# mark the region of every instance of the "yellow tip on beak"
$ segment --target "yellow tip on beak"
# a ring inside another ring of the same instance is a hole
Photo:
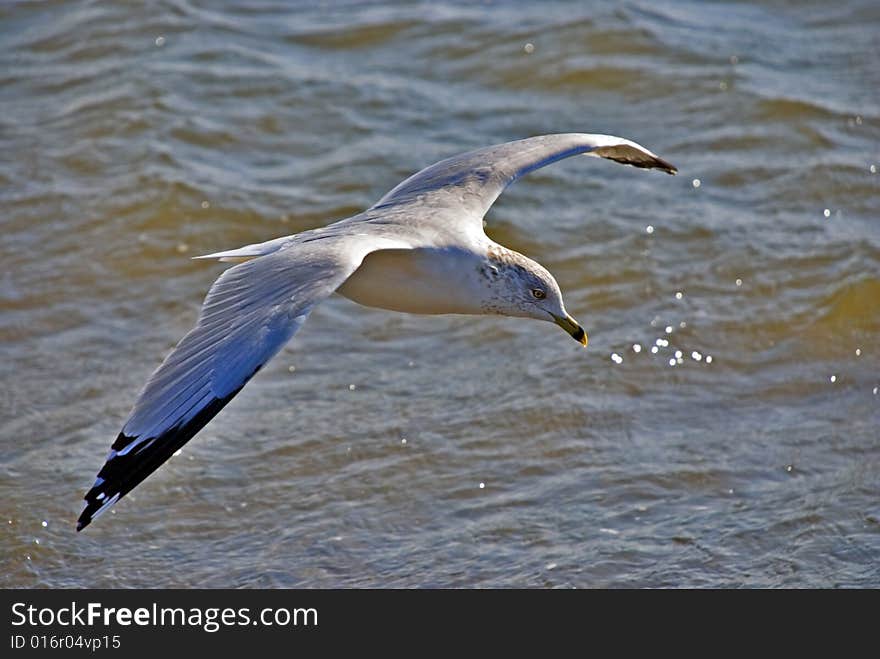
[[[570,316],[567,315],[563,317],[554,315],[553,317],[556,324],[560,326],[565,331],[570,334],[573,338],[585,347],[588,345],[588,338],[586,333],[579,323]]]

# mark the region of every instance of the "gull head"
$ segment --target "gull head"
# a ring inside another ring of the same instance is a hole
[[[554,322],[586,348],[588,338],[582,326],[569,315],[565,309],[560,289],[554,277],[540,264],[512,250],[498,246],[489,250],[488,260],[480,271],[488,283],[489,294],[483,306],[484,312]]]

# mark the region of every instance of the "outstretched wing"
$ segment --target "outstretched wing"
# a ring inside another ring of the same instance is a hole
[[[617,162],[643,168],[656,168],[674,175],[676,168],[637,143],[621,138],[607,135],[571,133],[539,136],[480,149],[452,157],[427,167],[405,180],[380,199],[371,210],[409,204],[455,212],[460,216],[480,221],[503,190],[517,178],[561,159],[580,154],[610,159]]]
[[[148,476],[189,440],[221,410],[265,363],[287,342],[303,323],[314,305],[335,291],[359,265],[366,254],[382,247],[382,242],[368,236],[318,237],[301,234],[287,248],[227,269],[212,286],[204,302],[197,325],[186,335],[149,379],[91,488],[85,495],[86,505],[78,521],[77,530],[82,529]]]

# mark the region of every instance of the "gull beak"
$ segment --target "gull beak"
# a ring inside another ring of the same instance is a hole
[[[559,316],[553,315],[554,322],[573,337],[577,341],[586,347],[588,343],[588,338],[584,330],[579,324],[578,322],[568,315],[564,316]]]

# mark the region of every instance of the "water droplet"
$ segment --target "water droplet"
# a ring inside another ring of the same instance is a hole
[[[348,387],[349,390],[352,391],[356,390],[356,385],[354,384],[350,384]]]
[[[741,287],[743,282],[742,279],[738,278],[735,280],[735,284],[737,287]]]
[[[667,347],[669,343],[667,339],[661,338],[657,338],[654,344],[658,347]]]
[[[41,522],[41,526],[45,528],[46,527],[48,526],[48,521],[46,520],[44,520]]]
[[[707,355],[709,356],[706,356],[705,361],[707,364],[711,364],[713,362],[713,358],[711,355]]]
[[[677,359],[681,359],[683,355],[682,351],[680,350],[676,350],[674,354],[675,358]]]
[[[162,47],[165,43],[166,39],[162,36],[160,36],[155,39],[155,45],[158,47]]]
[[[668,363],[669,363],[670,366],[676,366],[677,362],[675,358],[670,358]]]
[[[530,43],[526,43],[523,47],[524,52],[527,54],[531,54],[534,52],[535,48],[534,44]]]
[[[33,541],[34,544],[38,545],[40,544],[40,540],[36,538],[34,538]]]
[[[479,489],[483,489],[485,488],[485,484],[484,482],[480,482],[479,485]]]
[[[611,356],[612,361],[613,361],[617,364],[619,364],[623,362],[623,358],[618,354],[616,353],[612,353]]]
[[[694,188],[698,188],[701,186],[701,182],[699,178],[696,178],[692,180],[692,185]]]
[[[835,375],[831,375],[830,378],[829,377],[831,383],[835,383],[837,380],[837,376]]]
[[[673,330],[673,326],[669,325],[665,327],[665,333],[667,334],[671,334]]]
[[[698,362],[702,360],[702,354],[697,351],[692,351],[691,356],[694,361],[698,361]]]
[[[825,218],[829,218],[831,216],[831,212],[830,209],[826,208],[823,210],[823,214]]]
[[[653,234],[654,232],[654,227],[651,225],[647,225],[646,228],[646,232],[649,234]]]
[[[683,297],[683,293],[680,291],[679,291],[675,293],[675,295],[676,299],[681,300]]]
[[[642,349],[641,345],[637,343],[636,343],[632,345],[632,351],[636,353],[640,353]]]
[[[789,473],[791,473],[793,470],[794,466],[790,464],[785,466],[785,470]]]
[[[858,347],[855,351],[855,353],[857,357],[861,355],[861,349],[859,348]]]
[[[656,345],[651,347],[651,353],[653,354],[657,354],[658,350],[659,350],[657,346]]]

